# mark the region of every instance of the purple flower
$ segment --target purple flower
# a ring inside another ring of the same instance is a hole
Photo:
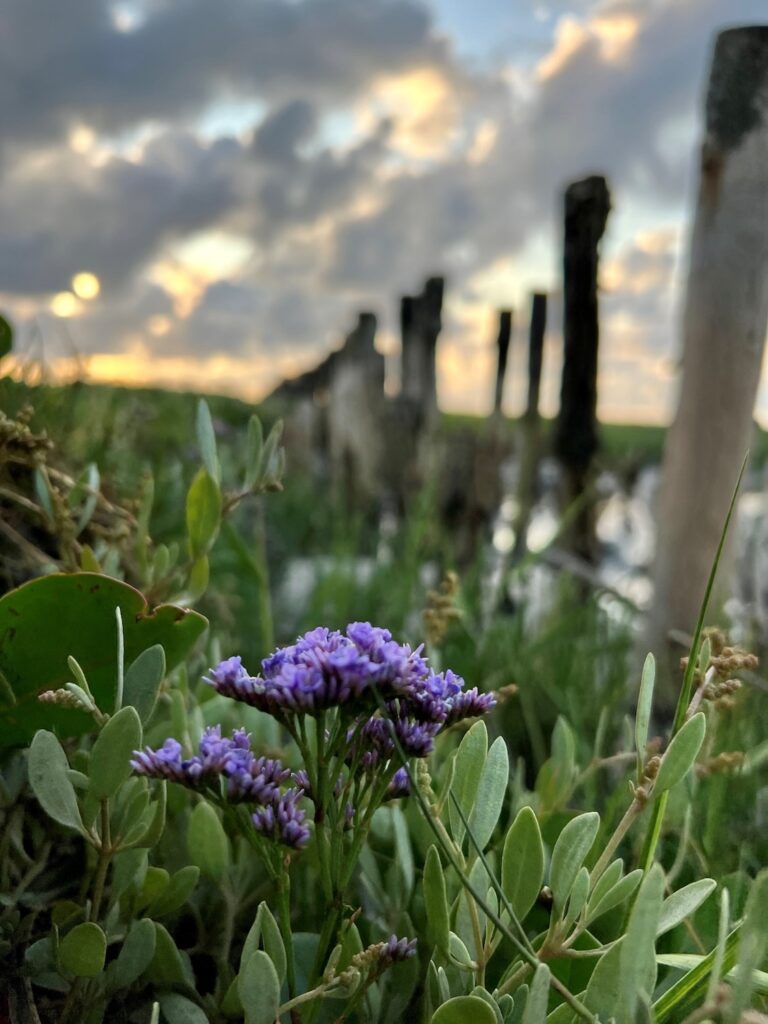
[[[306,813],[296,805],[303,794],[301,790],[289,789],[276,801],[255,811],[252,817],[253,823],[257,831],[267,838],[295,849],[300,849],[308,843],[310,836],[310,831],[304,823]]]
[[[384,798],[390,800],[405,797],[411,795],[411,782],[407,769],[403,766],[395,772],[390,782]]]
[[[386,943],[381,943],[378,958],[379,965],[383,968],[408,959],[416,955],[417,940],[404,938],[398,939],[394,933]]]
[[[147,746],[143,751],[134,751],[134,757],[130,762],[135,773],[143,776],[162,779],[169,779],[173,781],[184,782],[185,778],[181,756],[182,748],[180,743],[174,739],[168,738],[160,749],[154,750]]]
[[[374,709],[375,703],[374,688],[378,689],[385,699],[404,698],[420,702],[424,693],[424,684],[432,675],[420,651],[392,641],[390,631],[362,623],[350,623],[345,634],[320,627],[305,634],[292,645],[277,650],[262,662],[262,676],[250,676],[237,657],[229,658],[210,671],[207,680],[218,692],[256,707],[283,721],[296,714],[316,714],[333,706]]]
[[[496,699],[492,693],[479,693],[476,687],[469,690],[461,692],[446,700],[445,704],[447,713],[444,725],[446,728],[460,720],[482,716],[496,705]]]

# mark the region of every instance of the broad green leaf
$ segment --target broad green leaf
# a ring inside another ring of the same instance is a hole
[[[274,966],[268,955],[262,951],[257,951],[250,956],[238,975],[238,991],[245,1015],[245,1024],[274,1024],[280,999],[280,983]]]
[[[147,648],[160,643],[165,651],[169,671],[185,658],[208,623],[200,614],[166,604],[151,611],[139,591],[118,580],[97,573],[52,574],[37,578],[0,598],[0,670],[16,700],[12,702],[0,689],[0,748],[27,743],[39,728],[53,729],[60,737],[75,736],[95,730],[92,717],[84,712],[40,703],[36,698],[41,691],[61,688],[71,680],[68,658],[73,655],[84,671],[98,707],[114,708],[116,680],[115,661],[115,607],[120,608],[124,625],[126,663],[130,664]]]
[[[518,813],[505,838],[502,855],[501,872],[501,885],[519,920],[523,921],[533,906],[541,890],[545,870],[544,849],[539,826],[535,813],[530,807],[523,807]]]
[[[468,819],[472,811],[488,749],[488,741],[487,730],[484,722],[478,721],[465,734],[457,750],[452,790],[465,815]],[[465,834],[465,828],[457,809],[449,803],[449,817],[452,835],[460,846]]]
[[[113,796],[123,782],[130,777],[132,770],[130,762],[133,752],[141,747],[142,737],[141,723],[135,707],[125,706],[111,718],[102,729],[92,749],[89,770],[90,790],[94,797],[105,798]]]
[[[496,1024],[496,1017],[492,1008],[482,999],[471,995],[454,997],[443,1003],[432,1015],[431,1024]]]
[[[167,993],[159,995],[159,1001],[162,1014],[168,1024],[209,1024],[209,1019],[201,1008],[189,999],[176,993]]]
[[[706,718],[703,712],[698,712],[689,719],[672,739],[663,757],[653,789],[654,796],[670,789],[684,778],[693,765],[703,742],[706,731]]]
[[[469,994],[481,999],[488,1004],[493,1011],[496,1019],[496,1024],[504,1024],[504,1020],[502,1012],[494,997],[485,989],[481,986],[476,986]]]
[[[246,445],[246,452],[245,489],[251,490],[259,480],[263,447],[263,432],[261,423],[257,415],[253,414],[250,418],[248,425]]]
[[[521,1024],[544,1024],[547,1014],[549,992],[550,972],[548,966],[542,963],[536,969],[526,1001]]]
[[[220,482],[220,469],[215,434],[208,404],[204,399],[199,399],[196,422],[196,432],[203,462],[208,473],[216,482]]]
[[[496,827],[506,797],[509,778],[509,764],[507,748],[503,737],[498,737],[491,746],[483,767],[469,821],[469,825],[477,845],[481,850],[486,847]]]
[[[155,925],[147,917],[133,923],[122,945],[119,953],[111,969],[111,988],[116,989],[126,988],[139,978],[151,963],[154,956],[156,940]]]
[[[558,913],[562,913],[578,872],[593,844],[599,827],[600,819],[596,812],[589,812],[578,816],[567,823],[558,837],[553,850],[550,868],[550,886],[553,892],[555,907]]]
[[[221,517],[221,493],[218,483],[205,468],[201,468],[194,478],[187,494],[186,507],[186,522],[190,548],[194,559],[204,555],[214,543],[219,529]]]
[[[646,658],[643,666],[635,720],[635,739],[638,763],[638,781],[641,777],[645,761],[655,682],[656,672],[655,660],[653,654],[649,653]]]
[[[602,894],[600,899],[595,901],[590,900],[587,918],[589,924],[605,913],[626,901],[632,894],[640,883],[643,876],[642,869],[636,869],[621,879],[606,892]]]
[[[166,671],[164,650],[160,644],[156,644],[141,653],[131,664],[126,671],[124,689],[124,704],[135,708],[142,723],[146,723],[155,705],[158,690]]]
[[[197,865],[203,874],[215,881],[220,880],[229,868],[230,860],[230,852],[229,841],[218,815],[212,806],[204,801],[197,804],[190,818],[187,835],[188,852],[192,863]]]
[[[165,869],[157,866],[149,866],[145,874],[144,879],[139,895],[139,904],[143,907],[147,906],[162,896],[168,888],[170,880],[169,872]]]
[[[183,959],[173,939],[165,927],[157,922],[153,922],[156,934],[155,952],[151,962],[145,973],[149,981],[161,986],[181,985],[188,984],[189,980]]]
[[[600,1020],[611,1021],[615,1018],[620,996],[620,962],[622,947],[626,940],[622,938],[605,953],[600,957],[590,978],[583,1000],[586,1007],[598,1016]]]
[[[74,788],[68,774],[69,766],[66,755],[57,738],[51,733],[41,729],[35,735],[29,750],[28,761],[28,772],[30,785],[43,810],[54,820],[63,825],[83,831],[83,825]]]
[[[664,892],[665,877],[661,865],[655,864],[643,880],[631,911],[621,950],[619,963],[620,981],[620,1000],[628,1015],[628,1020],[634,1020],[639,995],[651,999],[656,980],[655,940]]]
[[[424,867],[423,886],[423,892],[427,918],[430,941],[443,952],[447,953],[448,947],[450,926],[444,874],[437,849],[433,844],[428,850]]]
[[[106,954],[106,936],[100,927],[92,922],[85,922],[76,926],[63,937],[59,944],[58,957],[60,968],[64,973],[78,977],[92,978],[100,974],[103,968]]]
[[[595,906],[602,898],[623,876],[624,865],[622,859],[617,858],[608,865],[593,885],[588,902],[588,906]]]
[[[469,969],[474,969],[475,963],[465,944],[457,934],[452,931],[449,934],[448,950],[450,959],[458,966]]]
[[[664,900],[659,918],[656,936],[664,934],[692,915],[714,890],[717,884],[714,879],[700,879],[676,891]]]
[[[195,865],[187,865],[178,871],[171,877],[167,886],[153,901],[148,908],[148,913],[154,918],[172,913],[181,908],[194,890],[198,882],[201,870]]]

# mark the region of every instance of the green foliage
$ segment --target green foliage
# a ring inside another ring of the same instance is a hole
[[[0,974],[19,992],[29,987],[42,1023],[117,1020],[179,1024],[226,1021],[397,1024],[402,1020],[491,1024],[571,1024],[580,1020],[677,1024],[692,1014],[728,1023],[768,1005],[765,844],[753,810],[764,797],[766,760],[757,744],[765,717],[757,690],[732,712],[704,698],[697,685],[717,658],[717,642],[701,633],[687,683],[698,677],[667,746],[650,736],[656,666],[650,655],[642,671],[634,722],[626,716],[625,680],[632,677],[630,612],[579,597],[563,583],[546,615],[531,627],[526,613],[485,612],[482,573],[465,572],[447,636],[428,650],[433,662],[457,668],[482,690],[517,684],[495,716],[439,737],[433,755],[414,768],[411,797],[378,805],[364,824],[340,814],[301,851],[260,847],[244,805],[137,777],[129,767],[134,751],[174,737],[189,757],[207,724],[249,730],[255,749],[298,769],[310,748],[324,766],[309,780],[325,810],[347,746],[321,750],[333,735],[346,740],[345,722],[319,715],[294,737],[251,707],[231,704],[200,681],[210,666],[244,645],[248,665],[303,627],[367,617],[418,636],[425,563],[451,565],[450,549],[425,494],[365,578],[358,568],[376,531],[297,480],[282,494],[281,422],[228,402],[187,400],[185,430],[164,397],[151,397],[166,438],[149,453],[152,481],[127,451],[97,450],[76,421],[71,433],[78,468],[63,489],[44,465],[31,478],[38,530],[65,506],[80,571],[44,576],[0,598]],[[136,498],[135,524],[124,542],[100,542],[104,496],[117,482]],[[307,598],[281,597],[285,571],[301,545],[320,556]],[[378,959],[390,935],[418,937],[418,956],[393,965]],[[738,776],[712,770],[719,754],[746,750]],[[359,808],[363,773],[355,769],[343,801]],[[194,422],[201,465],[183,461]],[[207,621],[186,603],[198,601],[213,623],[204,650],[198,647]],[[123,446],[127,420],[115,419],[114,444]],[[117,642],[115,609],[123,625],[124,651]],[[56,691],[51,703],[38,702],[40,690]]]
[[[105,712],[114,706],[117,675],[114,662],[115,640],[115,607],[121,610],[125,633],[125,658],[131,663],[145,650],[157,644],[163,645],[169,671],[187,657],[208,623],[199,613],[164,604],[152,610],[139,592],[125,583],[97,574],[77,573],[38,578],[0,598],[0,671],[8,687],[0,690],[0,747],[15,745],[30,740],[38,728],[52,728],[61,736],[79,736],[93,727],[91,716],[83,711],[37,701],[40,692],[62,688],[69,679],[68,657],[74,657],[83,670],[98,707]]]

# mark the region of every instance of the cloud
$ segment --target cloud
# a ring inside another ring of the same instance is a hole
[[[120,353],[135,368],[143,352],[149,373],[161,357],[174,375],[186,353],[192,361],[230,360],[215,379],[238,379],[231,366],[284,365],[318,356],[340,339],[355,306],[376,308],[388,338],[396,332],[398,293],[414,290],[428,273],[446,273],[449,285],[445,322],[444,394],[466,402],[469,384],[453,372],[473,345],[490,346],[493,332],[483,330],[482,304],[517,302],[534,282],[557,289],[561,189],[571,179],[596,170],[608,174],[615,207],[604,244],[603,306],[606,373],[626,365],[622,344],[632,345],[648,389],[675,333],[675,289],[693,144],[713,32],[725,19],[761,17],[764,0],[607,0],[562,4],[548,53],[526,56],[514,46],[506,64],[470,62],[436,26],[429,6],[416,0],[233,0],[213,10],[208,0],[146,0],[129,20],[104,0],[69,0],[66,20],[53,0],[6,0],[0,15],[0,157],[4,179],[0,200],[0,274],[6,307],[27,319],[83,270],[98,273],[103,293],[69,321],[69,331],[87,353]],[[226,124],[229,104],[252,103],[245,123],[214,131],[203,123],[212,110]],[[185,246],[214,238],[207,260],[192,259]],[[485,395],[488,358],[481,358],[474,388]],[[225,259],[227,247],[243,249],[234,260]]]

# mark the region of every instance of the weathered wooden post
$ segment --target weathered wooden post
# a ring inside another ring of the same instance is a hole
[[[667,435],[658,505],[658,538],[650,642],[657,646],[670,629],[692,632],[741,461],[753,434],[753,414],[768,320],[768,25],[728,29],[717,36],[707,92],[705,136],[701,150],[699,188],[691,242],[683,332],[682,376],[677,415]],[[721,595],[730,574],[719,571]]]
[[[502,406],[504,386],[507,368],[512,327],[512,310],[504,310],[499,312],[499,329],[497,339],[497,368],[495,382],[493,416],[499,420],[502,416]]]
[[[443,277],[432,277],[427,280],[421,294],[402,297],[400,314],[402,351],[401,368],[401,390],[404,395],[418,404],[423,416],[423,423],[428,426],[433,425],[437,415],[436,347],[440,330],[444,284]]]
[[[536,496],[536,483],[541,444],[541,423],[539,413],[540,384],[543,361],[543,349],[547,312],[547,296],[543,293],[533,293],[532,300],[528,353],[528,387],[526,408],[520,424],[519,437],[518,509],[515,525],[515,537],[514,558],[518,558],[525,554],[528,524]]]
[[[560,409],[554,432],[554,450],[563,468],[563,511],[567,510],[574,502],[580,502],[563,539],[572,552],[589,562],[594,562],[596,557],[592,503],[584,499],[591,461],[598,447],[597,409],[597,379],[599,334],[598,313],[598,249],[610,209],[610,196],[605,177],[592,176],[569,185],[565,193],[564,280],[564,356]]]

